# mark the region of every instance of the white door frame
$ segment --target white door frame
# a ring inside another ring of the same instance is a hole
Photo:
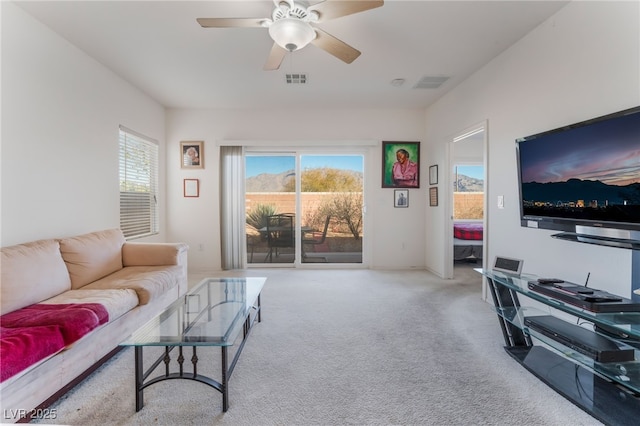
[[[483,254],[482,267],[486,269],[488,248],[488,227],[487,227],[489,211],[488,206],[488,151],[488,123],[486,120],[468,127],[453,135],[447,146],[446,154],[448,158],[447,178],[444,182],[452,183],[452,172],[456,162],[454,144],[473,135],[483,132],[483,149],[484,183],[485,183],[483,207],[484,211],[483,224]],[[445,229],[445,246],[444,267],[445,277],[449,279],[454,278],[453,239],[453,190],[451,186],[446,192]],[[486,287],[483,285],[483,299],[486,299]]]

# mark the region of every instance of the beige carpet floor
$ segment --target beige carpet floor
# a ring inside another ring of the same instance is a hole
[[[505,354],[499,325],[490,305],[481,300],[481,277],[469,267],[456,270],[456,280],[442,280],[425,271],[315,270],[267,269],[242,272],[190,275],[192,284],[205,276],[264,276],[268,278],[262,297],[263,321],[254,327],[230,381],[230,409],[221,413],[221,395],[213,389],[193,381],[175,380],[155,384],[145,391],[145,407],[136,414],[134,406],[133,350],[124,350],[52,406],[59,416],[53,423],[75,425],[450,425],[595,425],[601,424],[553,391]],[[200,369],[208,365],[215,376],[219,350],[200,351]]]

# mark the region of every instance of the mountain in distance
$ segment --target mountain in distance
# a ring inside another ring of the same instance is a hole
[[[594,200],[598,201],[598,205],[611,204],[621,204],[625,201],[629,204],[640,204],[640,183],[635,183],[624,186],[608,185],[600,181],[573,179],[563,182],[540,183],[536,182],[524,183],[522,186],[523,193],[525,200],[533,202],[547,202],[555,204],[559,202],[568,202],[582,200],[587,204]]]
[[[287,182],[295,176],[295,170],[290,170],[277,174],[263,173],[246,179],[245,186],[245,192],[281,192]],[[346,170],[342,170],[343,173],[348,174],[352,174],[357,177],[358,180],[362,181],[362,172]]]
[[[484,180],[470,177],[462,174],[458,174],[457,178],[457,182],[454,180],[454,191],[459,192],[484,192]]]
[[[263,173],[246,179],[245,184],[245,192],[281,192],[288,179],[292,178],[295,174],[293,170],[279,173],[280,174]]]
[[[263,173],[246,179],[246,192],[281,192],[286,182],[294,176],[294,171],[292,170],[277,174]],[[458,178],[458,189],[454,183],[454,190],[461,192],[484,192],[484,180],[470,177],[459,173]],[[352,171],[359,179],[362,179],[362,172]]]

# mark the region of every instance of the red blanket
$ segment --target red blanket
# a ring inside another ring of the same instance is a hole
[[[472,240],[483,240],[483,223],[454,223],[454,237],[459,239]]]
[[[33,364],[57,352],[65,347],[63,338],[58,326],[38,326],[36,327],[12,328],[0,327],[1,338],[0,343],[0,382],[16,374]]]
[[[11,312],[0,317],[0,324],[2,332],[0,339],[0,365],[2,372],[1,376],[2,381],[42,359],[73,343],[94,329],[109,321],[108,313],[102,304],[93,303],[87,304],[36,304]]]

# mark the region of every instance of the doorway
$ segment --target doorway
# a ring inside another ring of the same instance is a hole
[[[362,264],[364,232],[363,221],[364,190],[364,154],[297,152],[247,152],[245,158],[245,193],[247,260],[248,266],[299,266],[311,264]]]
[[[453,185],[450,190],[450,219],[447,234],[448,248],[447,264],[448,278],[454,278],[457,271],[464,269],[483,267],[486,261],[487,244],[486,239],[486,213],[487,209],[486,190],[486,123],[481,123],[462,132],[451,141],[449,152],[449,168]]]

